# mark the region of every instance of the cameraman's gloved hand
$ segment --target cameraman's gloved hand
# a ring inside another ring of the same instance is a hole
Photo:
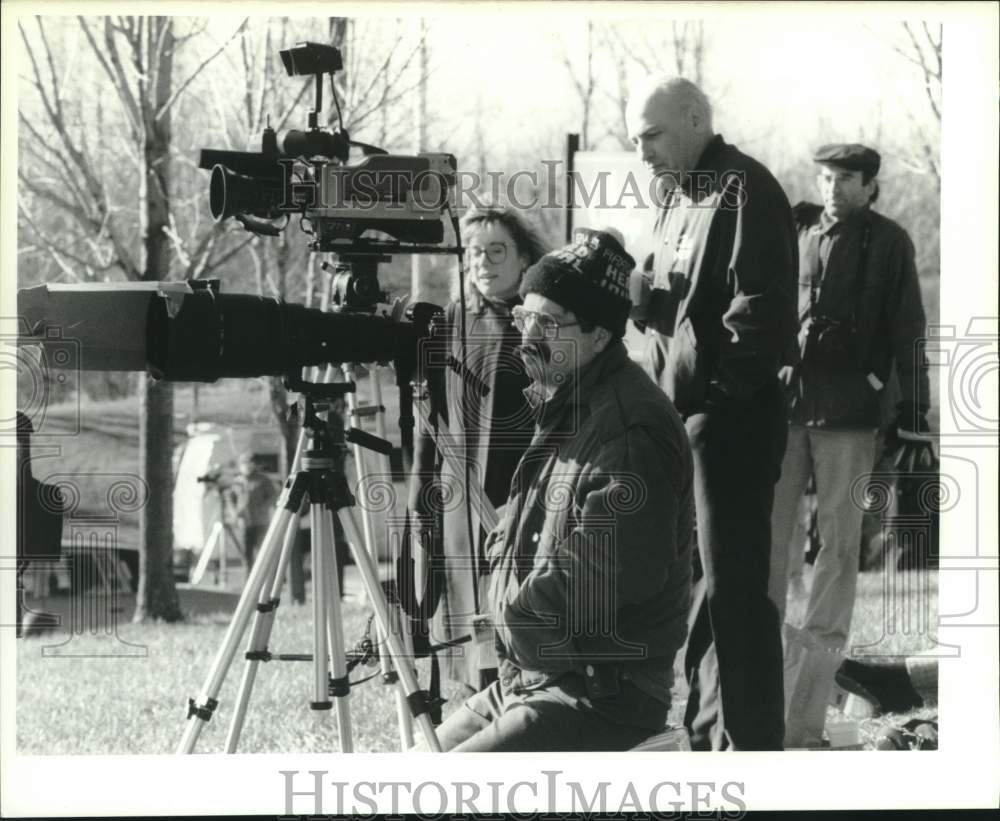
[[[885,455],[892,458],[894,468],[901,473],[909,473],[932,470],[938,468],[939,462],[933,446],[933,439],[926,417],[926,409],[910,401],[904,401],[899,404],[897,418],[885,435]]]

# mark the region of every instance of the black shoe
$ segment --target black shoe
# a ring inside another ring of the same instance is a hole
[[[913,687],[904,664],[868,664],[846,659],[835,674],[836,683],[845,690],[870,702],[878,713],[893,712],[891,713],[906,712],[923,706],[923,700]]]

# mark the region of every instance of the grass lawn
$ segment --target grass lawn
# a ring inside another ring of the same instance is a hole
[[[116,635],[73,635],[72,652],[91,657],[61,658],[43,655],[43,649],[66,639],[51,635],[18,641],[17,708],[17,746],[25,754],[163,754],[173,752],[183,732],[188,698],[197,696],[228,624],[228,615],[202,613],[179,625],[118,625]],[[850,646],[867,648],[869,655],[898,656],[931,650],[933,626],[937,623],[937,573],[931,572],[889,573],[878,571],[860,575]],[[327,752],[339,749],[334,713],[310,711],[311,665],[303,662],[272,662],[261,666],[241,741],[240,752]],[[79,435],[62,438],[58,468],[47,468],[40,459],[36,476],[54,469],[86,478],[88,473],[135,473],[138,467],[137,399],[83,405]],[[350,700],[355,751],[399,750],[393,694],[376,679],[351,689]],[[232,380],[198,388],[198,417],[224,424],[262,424],[270,419],[265,385],[254,380]],[[282,605],[270,646],[276,652],[311,652],[311,609]],[[216,753],[222,749],[243,664],[241,651],[222,689],[217,717],[204,729],[197,750]],[[935,713],[936,704],[907,715],[862,719],[862,738],[869,749],[884,726]],[[358,604],[345,605],[345,639],[350,646],[363,635],[368,615]],[[193,388],[179,385],[174,399],[178,432],[193,415]],[[682,675],[678,675],[671,724],[680,724],[687,690]],[[75,405],[47,409],[52,424],[75,425]],[[120,641],[147,648],[142,658],[114,656]],[[81,481],[81,508],[90,507],[88,494],[102,494],[102,487]],[[445,683],[445,714],[458,705],[457,689]],[[395,392],[386,388],[387,420],[395,419]],[[422,686],[428,686],[429,664],[423,659],[417,665]],[[126,536],[135,525],[123,517],[120,536]],[[357,679],[377,670],[360,667],[351,678]]]
[[[228,615],[199,615],[180,625],[119,625],[115,635],[75,635],[69,645],[76,654],[92,653],[90,658],[55,658],[43,655],[43,648],[65,641],[65,635],[55,634],[18,641],[16,738],[19,751],[25,754],[172,754],[183,732],[188,697],[196,696],[209,670],[228,623]],[[239,752],[331,752],[339,749],[335,714],[309,710],[312,665],[305,662],[272,662],[260,665]],[[882,573],[861,574],[851,646],[876,645],[881,655],[904,655],[929,650],[933,643],[926,626],[936,624],[937,573],[891,574],[910,585],[888,610],[898,618],[886,631]],[[350,700],[355,752],[400,750],[393,693],[376,678],[351,689]],[[281,604],[269,647],[273,652],[302,653],[311,651],[312,608]],[[243,666],[242,648],[221,690],[216,718],[204,728],[197,751],[221,753]],[[860,722],[863,741],[870,750],[883,727],[937,712],[933,705],[909,714],[864,719]],[[350,646],[363,636],[369,612],[350,600],[344,606],[345,642]],[[680,724],[687,687],[679,675],[670,723]],[[117,640],[147,647],[145,658],[113,657],[115,651],[132,652]],[[459,705],[457,688],[445,683],[445,716]],[[425,659],[416,662],[421,686],[429,684],[429,665]],[[358,667],[351,676],[353,681],[375,672],[377,668]],[[903,618],[921,609],[920,621]]]
[[[118,625],[117,635],[76,635],[63,649],[78,654],[93,653],[91,658],[54,658],[43,655],[43,648],[66,640],[58,633],[19,641],[18,656],[16,731],[18,751],[27,754],[173,754],[184,730],[188,698],[198,694],[229,624],[228,614],[200,616],[180,625]],[[331,752],[339,749],[335,711],[312,711],[312,665],[307,662],[271,662],[260,665],[240,743],[239,752]],[[399,742],[393,694],[377,677],[352,689],[349,696],[355,752],[399,750]],[[281,605],[268,648],[277,653],[311,653],[312,606]],[[205,726],[196,749],[200,752],[222,752],[243,668],[244,640],[220,693],[216,718]],[[346,603],[343,611],[345,644],[351,646],[363,636],[369,614],[357,604]],[[357,666],[351,676],[353,682],[379,671],[377,667]],[[427,684],[430,669],[426,660],[417,660],[422,687]],[[135,651],[117,640],[147,647],[146,657],[126,657]]]

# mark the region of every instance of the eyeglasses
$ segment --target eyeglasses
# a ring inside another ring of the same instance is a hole
[[[504,263],[507,257],[507,245],[503,242],[493,242],[484,247],[479,245],[469,245],[466,250],[470,259],[478,259],[485,254],[487,259],[491,264],[498,265]]]
[[[557,337],[559,329],[581,325],[579,321],[567,322],[561,322],[551,315],[543,312],[532,311],[516,305],[511,311],[513,322],[517,330],[523,333],[530,322],[542,331],[544,336],[548,338]]]

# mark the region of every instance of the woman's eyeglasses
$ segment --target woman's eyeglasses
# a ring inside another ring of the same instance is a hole
[[[498,265],[506,261],[507,255],[507,245],[503,242],[493,242],[485,246],[475,245],[471,245],[467,247],[466,251],[470,259],[478,259],[484,255],[491,264]]]
[[[529,324],[529,322],[542,331],[544,337],[553,338],[557,336],[559,329],[581,325],[579,321],[567,322],[561,322],[548,313],[532,311],[516,305],[511,311],[512,318],[514,325],[518,331],[524,333]]]

